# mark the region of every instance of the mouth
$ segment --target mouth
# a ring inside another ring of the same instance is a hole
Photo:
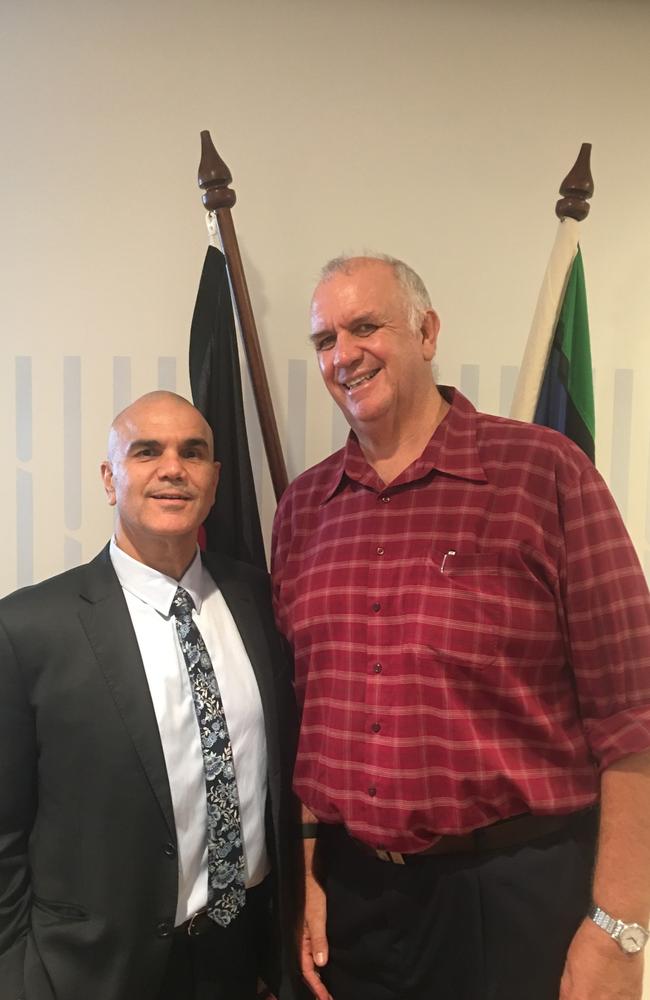
[[[357,377],[347,382],[343,382],[342,384],[346,392],[350,393],[360,386],[372,380],[377,375],[380,370],[378,367],[377,369]]]
[[[192,499],[190,495],[177,492],[166,491],[164,492],[158,492],[150,495],[151,498],[155,500],[169,502],[184,502]]]

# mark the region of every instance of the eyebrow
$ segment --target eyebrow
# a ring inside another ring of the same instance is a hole
[[[207,440],[201,437],[197,437],[195,438],[191,438],[186,440],[181,443],[181,447],[203,447],[207,449],[209,448],[209,444]]]
[[[129,454],[141,448],[151,448],[162,447],[161,442],[157,439],[137,439],[130,443],[128,450]],[[196,447],[201,447],[209,451],[209,445],[207,440],[201,437],[197,437],[184,440],[180,444],[179,448]]]
[[[351,319],[345,321],[343,325],[352,330],[356,327],[365,323],[378,324],[378,318],[376,313],[372,312],[367,312],[357,315],[353,315]],[[334,332],[330,327],[323,327],[312,332],[309,336],[309,341],[313,342],[320,337],[333,334]]]
[[[321,337],[328,334],[332,334],[332,331],[326,328],[322,328],[309,334],[308,341],[312,343]]]

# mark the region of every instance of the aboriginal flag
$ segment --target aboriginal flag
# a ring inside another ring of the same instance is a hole
[[[237,340],[225,256],[217,248],[210,246],[207,251],[199,286],[191,327],[189,359],[191,389],[194,403],[206,418],[212,429],[215,443],[215,456],[221,464],[220,478],[215,503],[205,523],[205,548],[209,551],[221,551],[232,557],[266,569],[266,561],[245,422]]]

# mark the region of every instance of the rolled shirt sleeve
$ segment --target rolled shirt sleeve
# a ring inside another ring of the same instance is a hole
[[[585,463],[580,476],[567,487],[562,510],[565,544],[560,575],[562,614],[566,628],[569,652],[584,729],[591,750],[601,770],[627,754],[644,751],[650,747],[650,600],[644,575],[628,534],[611,495],[600,475],[590,464]]]

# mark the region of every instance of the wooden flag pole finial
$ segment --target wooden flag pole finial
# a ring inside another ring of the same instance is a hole
[[[594,185],[590,167],[591,143],[582,143],[581,149],[573,166],[562,182],[559,190],[562,198],[556,202],[555,212],[559,219],[570,218],[580,221],[584,220],[589,213],[590,207],[588,200],[593,195]]]
[[[278,501],[288,484],[287,471],[281,446],[250,297],[230,209],[236,203],[236,194],[229,186],[232,181],[230,170],[218,154],[208,131],[201,131],[201,157],[198,173],[198,183],[203,193],[202,200],[207,211],[215,214],[229,274],[233,297],[237,313],[270,473],[276,499]]]
[[[207,211],[216,211],[223,208],[232,208],[236,202],[236,194],[229,186],[232,182],[232,176],[228,167],[219,155],[212,141],[209,131],[205,130],[200,132],[201,142],[201,157],[198,172],[198,184],[203,193],[202,200]]]

